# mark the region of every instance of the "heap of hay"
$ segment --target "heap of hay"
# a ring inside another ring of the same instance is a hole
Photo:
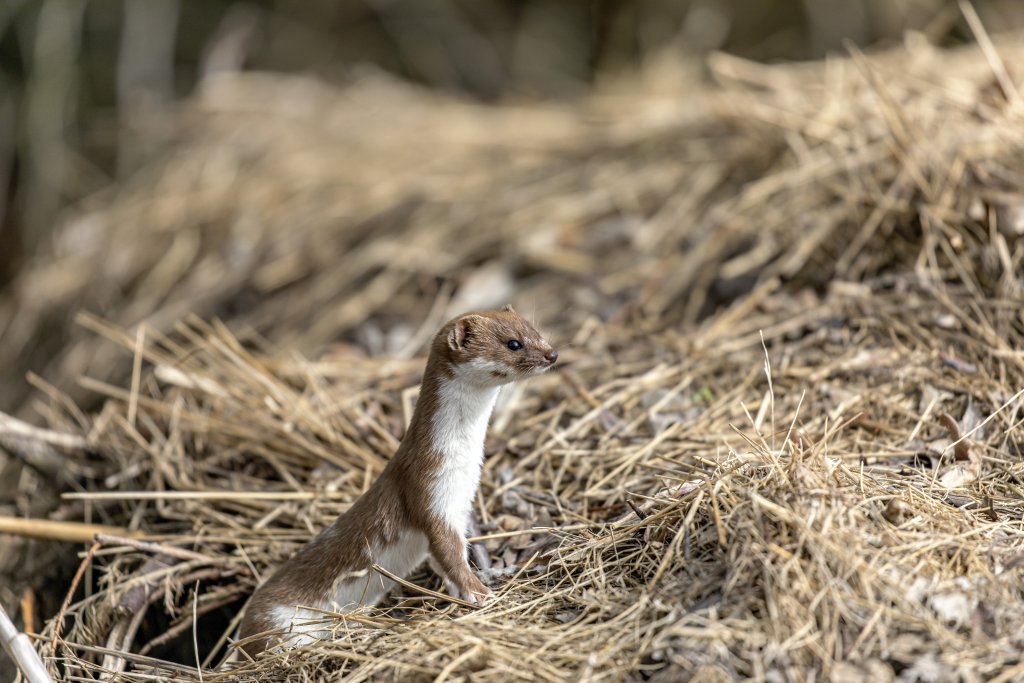
[[[53,259],[25,275],[7,308],[0,361],[8,364],[79,307],[96,312],[54,357],[47,376],[66,385],[83,375],[73,397],[97,407],[82,414],[57,395],[43,408],[53,430],[79,439],[56,446],[74,455],[77,492],[67,496],[85,518],[115,527],[85,552],[66,608],[47,622],[37,646],[51,666],[68,679],[177,680],[463,680],[771,680],[1016,680],[1024,676],[1024,352],[1024,102],[1002,60],[974,49],[942,54],[914,42],[893,55],[769,69],[719,57],[711,63],[716,86],[596,99],[578,110],[487,110],[371,80],[338,92],[301,80],[252,75],[213,83],[171,121],[174,139],[161,163],[68,223]],[[240,607],[259,579],[365,490],[398,442],[416,395],[423,343],[447,315],[508,300],[534,316],[564,352],[564,368],[509,392],[496,410],[476,513],[497,600],[482,610],[467,610],[423,593],[440,585],[426,569],[383,608],[329,619],[337,639],[216,670]],[[1018,40],[998,48],[1006,64],[1022,63]]]

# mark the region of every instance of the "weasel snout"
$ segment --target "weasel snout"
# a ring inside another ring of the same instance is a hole
[[[556,349],[552,349],[543,355],[544,359],[548,362],[549,365],[555,363],[558,357],[558,353]]]

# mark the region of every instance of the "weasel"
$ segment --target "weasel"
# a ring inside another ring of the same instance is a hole
[[[477,605],[492,594],[468,566],[466,533],[479,483],[487,425],[501,385],[543,373],[554,364],[559,355],[534,327],[508,305],[503,310],[465,314],[446,323],[432,340],[415,411],[406,433],[392,459],[370,488],[344,513],[297,552],[255,591],[246,609],[238,632],[241,640],[253,638],[240,646],[250,655],[282,645],[297,646],[331,634],[314,624],[325,616],[304,606],[331,611],[349,611],[360,605],[376,605],[394,585],[370,567],[376,563],[399,577],[406,577],[428,558],[450,593]]]

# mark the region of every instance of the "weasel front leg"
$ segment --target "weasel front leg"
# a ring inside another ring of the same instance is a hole
[[[436,575],[442,578],[444,590],[448,595],[458,595],[458,589],[452,581],[448,577],[440,565],[435,559],[434,555],[430,554],[428,558],[428,562],[431,569]]]
[[[427,534],[429,542],[431,568],[443,578],[446,589],[455,596],[474,604],[481,604],[492,595],[491,591],[479,580],[469,567],[466,555],[466,541],[461,534],[445,522],[436,521],[431,524]]]

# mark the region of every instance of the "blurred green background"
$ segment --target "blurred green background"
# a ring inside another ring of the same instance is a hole
[[[814,59],[844,49],[844,40],[868,47],[895,43],[909,30],[921,31],[941,45],[966,39],[959,7],[950,0],[459,0],[312,0],[297,2],[204,0],[1,0],[0,5],[0,288],[44,241],[65,206],[128,175],[160,150],[150,128],[140,134],[131,124],[187,96],[204,76],[218,71],[248,69],[307,73],[340,84],[362,69],[378,68],[424,85],[486,101],[578,98],[610,74],[621,78],[654,56],[674,53],[684,58],[718,50],[766,61]],[[1024,27],[1024,4],[1018,0],[977,0],[975,6],[992,31]]]

